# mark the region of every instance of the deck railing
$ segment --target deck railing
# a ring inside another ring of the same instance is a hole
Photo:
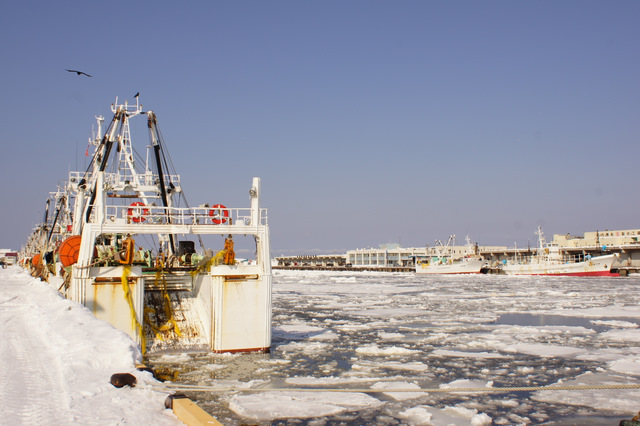
[[[541,259],[547,259],[558,263],[567,264],[572,263],[576,263],[591,259],[592,255],[585,255],[581,253],[577,254],[567,254],[543,255],[542,258],[536,256],[528,255],[518,255],[517,258],[509,257],[508,262],[512,264],[525,263],[535,263]]]
[[[150,206],[134,203],[132,205],[114,206],[106,206],[106,222],[124,219],[127,223],[136,224],[164,224],[187,225],[228,225],[245,226],[268,225],[267,209],[260,209],[259,216],[259,224],[251,223],[251,208],[215,208],[209,207],[183,208]]]
[[[124,183],[124,179],[128,177],[117,173],[105,173],[104,177],[106,186],[115,187]],[[140,185],[149,186],[158,186],[158,175],[151,173],[139,173],[137,176]],[[164,182],[167,187],[171,184],[178,185],[180,184],[180,175],[164,175]],[[85,172],[73,171],[69,173],[69,181],[73,183],[78,183],[81,179],[85,177]]]

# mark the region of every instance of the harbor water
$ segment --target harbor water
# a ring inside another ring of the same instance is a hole
[[[156,354],[148,362],[172,384],[199,385],[211,390],[185,393],[224,424],[310,424],[314,425],[407,424],[443,425],[524,424],[616,424],[640,411],[640,390],[577,390],[441,393],[422,391],[441,387],[528,387],[560,385],[640,384],[640,276],[618,278],[523,277],[488,275],[428,276],[409,273],[299,271],[274,271],[272,350],[270,354]],[[324,390],[315,392],[296,392],[296,388]],[[417,391],[394,393],[393,388]],[[362,392],[363,388],[379,392]]]

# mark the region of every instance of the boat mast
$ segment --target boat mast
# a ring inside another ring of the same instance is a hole
[[[86,212],[84,216],[84,222],[89,222],[92,210],[97,194],[97,176],[99,172],[104,172],[108,163],[108,159],[111,152],[117,130],[122,124],[125,118],[124,109],[120,108],[116,111],[109,128],[110,131],[106,132],[92,160],[93,171],[91,172],[90,177],[93,188],[91,191],[91,197],[86,206]],[[79,186],[81,189],[86,184],[86,180],[84,177]],[[98,167],[96,167],[95,160],[99,161],[100,163]],[[85,174],[85,178],[88,172],[88,170]]]
[[[455,246],[455,234],[451,235],[450,234],[446,247],[444,248],[445,252],[445,256],[449,256],[447,257],[452,258],[454,257],[453,249],[453,246]]]
[[[46,224],[48,221],[48,217],[50,206],[50,199],[47,199],[45,205],[44,215],[43,220],[43,224]]]
[[[58,221],[61,210],[63,209],[66,202],[66,198],[63,194],[57,201],[56,206],[56,211],[46,242],[47,246],[51,240],[55,228]]]
[[[536,235],[538,235],[538,240],[539,244],[538,251],[539,255],[543,255],[544,253],[544,246],[546,241],[545,240],[543,231],[541,226],[538,226],[538,231],[537,229]]]
[[[125,112],[121,131],[118,138],[119,148],[119,157],[117,169],[120,181],[124,179],[125,187],[127,183],[132,184],[132,188],[139,188],[141,185],[139,174],[136,170],[133,155],[133,150],[130,131],[129,118],[142,114],[142,108],[138,102],[133,110],[129,107],[128,102],[125,101],[124,108]],[[148,203],[147,197],[144,191],[140,191],[136,190],[141,199]],[[113,106],[112,111],[116,112]]]
[[[159,181],[160,193],[164,208],[169,207],[167,192],[162,164],[160,140],[156,117],[152,110],[147,113],[148,117],[148,127],[150,132],[155,160]],[[169,245],[170,254],[174,254],[176,250],[173,234],[169,234],[170,246]],[[171,223],[171,216],[167,215],[168,223]]]
[[[114,116],[95,152],[90,165],[79,185],[79,189],[85,189],[87,185],[87,178],[92,188],[90,200],[85,206],[84,222],[89,222],[97,195],[97,178],[99,173],[106,170],[114,143],[117,143],[118,158],[113,161],[117,161],[118,185],[114,190],[123,191],[129,191],[134,190],[143,201],[148,205],[148,198],[146,194],[135,167],[130,135],[129,118],[142,114],[142,106],[138,103],[130,108],[126,100],[124,105],[118,104],[118,98],[111,108]],[[99,127],[98,134],[100,134],[103,119],[101,115],[98,119]]]

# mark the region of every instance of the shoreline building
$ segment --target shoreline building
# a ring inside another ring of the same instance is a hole
[[[503,246],[480,246],[477,244],[434,246],[419,248],[405,248],[401,247],[397,244],[381,244],[379,248],[357,249],[347,251],[347,258],[346,263],[354,268],[361,267],[413,267],[417,261],[425,260],[430,257],[443,255],[445,254],[453,259],[457,259],[467,256],[477,256],[486,251],[498,251],[507,249]]]
[[[425,247],[402,247],[398,244],[382,244],[377,248],[361,248],[347,251],[346,254],[286,256],[282,257],[275,257],[278,266],[286,268],[351,268],[356,269],[413,268],[418,261],[422,261],[434,256],[446,255],[453,260],[468,256],[478,256],[483,258],[489,267],[496,267],[504,261],[515,256],[532,256],[537,249],[537,245],[524,248],[501,246],[480,246],[475,244],[456,245],[451,237],[448,243]],[[546,246],[559,248],[561,252],[569,254],[596,255],[604,250],[619,252],[621,256],[616,263],[616,267],[640,268],[640,229],[629,229],[627,230],[610,230],[586,232],[581,236],[573,236],[569,234],[553,234],[553,241],[547,242]]]
[[[584,233],[582,237],[576,236],[572,236],[569,234],[554,234],[552,244],[562,248],[579,247],[598,247],[619,246],[635,244],[640,244],[640,229],[632,229],[628,230],[598,231]]]
[[[416,258],[421,258],[426,256],[426,248],[403,248],[396,244],[382,244],[377,248],[348,250],[346,254],[346,264],[353,267],[409,267],[415,265]]]
[[[15,264],[17,264],[18,253],[16,251],[9,249],[0,249],[0,262],[10,265]]]

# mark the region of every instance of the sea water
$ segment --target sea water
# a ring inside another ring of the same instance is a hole
[[[157,356],[150,360],[155,369],[170,371],[176,383],[207,386],[220,391],[186,393],[225,424],[389,424],[477,425],[490,424],[616,424],[623,419],[629,419],[640,410],[640,390],[536,391],[497,393],[428,393],[419,390],[444,387],[528,387],[561,384],[640,384],[640,276],[609,278],[523,277],[488,275],[430,276],[407,273],[274,271],[273,302],[273,337],[271,354],[185,354]],[[354,392],[296,392],[294,388],[313,388]],[[261,392],[229,392],[233,388],[261,388]],[[393,393],[393,389],[413,389],[417,392]],[[288,391],[269,392],[268,388],[284,388]],[[376,393],[363,393],[361,389],[374,389]]]

